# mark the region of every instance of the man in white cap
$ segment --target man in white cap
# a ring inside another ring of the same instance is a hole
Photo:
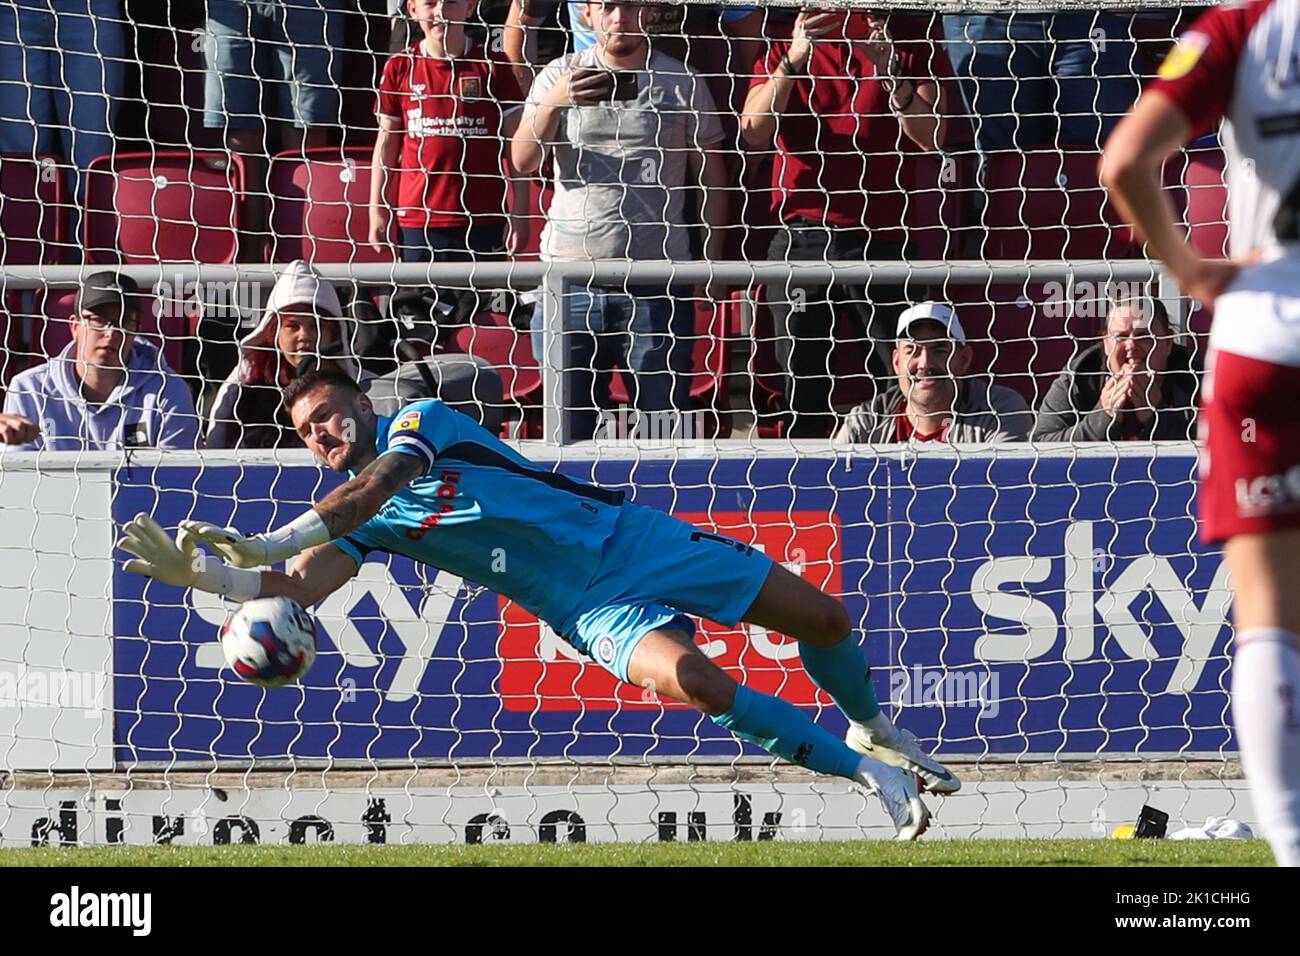
[[[1035,420],[1024,399],[1016,391],[968,376],[973,354],[955,309],[946,304],[926,300],[905,310],[899,317],[892,365],[899,384],[849,412],[835,437],[836,444],[881,444],[934,441],[959,442],[1025,441]]]

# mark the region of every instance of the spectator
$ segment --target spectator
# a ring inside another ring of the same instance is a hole
[[[533,64],[544,63],[563,55],[568,47],[567,38],[559,21],[558,4],[553,0],[494,0],[493,7],[500,3],[505,7],[501,12],[502,38],[502,52],[515,68],[516,75],[524,86],[530,85],[534,75]]]
[[[741,122],[741,137],[752,150],[768,149],[775,141],[776,154],[772,175],[774,219],[783,226],[771,243],[769,257],[775,260],[901,260],[905,253],[905,194],[900,183],[903,150],[936,151],[946,138],[946,84],[938,81],[947,71],[940,51],[913,19],[840,12],[801,12],[795,21],[792,40],[772,44],[760,73],[753,78]],[[907,299],[905,290],[895,285],[873,283],[868,287],[768,291],[777,334],[777,357],[787,375],[787,402],[795,417],[788,434],[794,437],[826,437],[835,425],[829,359],[838,315],[851,317],[868,346],[867,371],[879,382],[889,376],[884,344],[893,338],[893,319]]]
[[[500,424],[501,384],[498,375],[485,363],[465,355],[434,356],[430,359],[437,388],[420,389],[418,379],[403,367],[391,375],[377,376],[365,370],[352,350],[352,322],[344,317],[336,290],[302,260],[296,260],[281,274],[269,296],[261,323],[240,342],[240,360],[216,394],[206,434],[209,448],[270,448],[303,447],[281,405],[282,391],[294,377],[325,363],[343,370],[387,408],[397,403],[435,396],[493,429]]]
[[[896,347],[893,352],[893,366],[898,384],[850,412],[834,439],[839,444],[886,444],[913,441],[986,442],[1025,441],[1033,425],[1033,415],[1020,393],[967,376],[973,356],[956,312],[950,305],[927,301],[907,309],[898,319]]]
[[[474,14],[477,0],[408,0],[407,9],[422,29],[422,40],[387,61],[381,82],[378,105],[379,130],[374,149],[371,181],[370,242],[378,248],[386,248],[393,207],[391,183],[397,182],[397,221],[401,231],[402,258],[406,261],[464,260],[502,251],[507,179],[502,173],[503,148],[516,127],[523,94],[511,67],[505,61],[489,59],[482,46],[466,39],[465,23]]]
[[[84,174],[94,158],[114,151],[113,135],[126,82],[127,42],[121,0],[63,0],[55,5],[46,0],[17,0],[0,6],[0,152],[28,156],[54,156],[70,162],[74,168],[73,210],[84,197]],[[75,219],[71,224],[72,248],[76,248],[79,229]]]
[[[1100,148],[1112,129],[1133,104],[1139,91],[1129,19],[1118,13],[1095,11],[1083,13],[972,13],[945,15],[944,22],[949,57],[961,84],[966,105],[975,122],[977,145],[982,152],[1064,147]]]
[[[265,230],[267,157],[271,151],[271,122],[281,123],[280,147],[286,151],[327,146],[332,128],[341,125],[341,100],[338,86],[344,61],[346,12],[356,6],[344,0],[207,0],[207,65],[204,126],[224,130],[228,148],[244,156],[249,180],[245,199],[246,221],[250,239]],[[261,259],[261,248],[255,243],[241,252],[244,258]]]
[[[534,50],[536,28],[545,23],[556,5],[556,0],[510,0],[504,44],[506,54],[512,62],[525,66],[535,61]],[[682,36],[682,22],[686,13],[679,4],[648,4],[642,26],[647,35]],[[748,37],[760,32],[762,16],[759,7],[728,4],[716,7],[722,25],[728,34]],[[596,34],[586,10],[587,4],[578,0],[570,0],[566,4],[573,52],[580,53],[596,45]]]
[[[686,65],[650,48],[642,26],[643,7],[638,3],[592,2],[585,8],[597,35],[597,45],[551,62],[534,81],[511,149],[515,167],[525,176],[537,172],[548,152],[553,160],[555,190],[540,243],[542,259],[690,259],[691,247],[684,200],[688,187],[698,184],[704,191],[703,217],[708,227],[705,256],[721,259],[727,180],[721,153],[722,128],[706,86]],[[562,303],[543,298],[533,318],[535,356],[545,363],[540,334],[548,310],[559,308],[572,400],[571,434],[582,439],[594,435],[600,409],[608,407],[611,372],[616,363],[632,373],[629,390],[635,407],[643,414],[673,414],[687,408],[694,325],[686,288],[658,286],[581,287],[567,292]]]
[[[138,285],[128,277],[102,271],[88,276],[80,291],[72,327],[73,341],[53,360],[20,373],[11,382],[0,421],[0,441],[23,450],[81,451],[112,450],[137,447],[194,448],[199,427],[188,387],[167,365],[158,348],[140,337],[140,299]]]
[[[1174,343],[1168,314],[1160,300],[1142,295],[1115,300],[1110,309],[1105,340],[1079,354],[1056,379],[1043,402],[1034,430],[1034,440],[1051,441],[1195,440],[1199,380],[1190,352]]]

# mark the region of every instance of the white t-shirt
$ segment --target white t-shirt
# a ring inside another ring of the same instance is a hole
[[[660,53],[652,53],[645,68],[638,72],[638,94],[636,100],[604,102],[596,106],[567,108],[561,120],[552,159],[555,191],[541,239],[542,258],[689,259],[689,237],[682,218],[691,157],[723,139],[723,129],[712,97],[702,77],[679,61]],[[527,97],[526,109],[537,106],[567,69],[604,66],[595,47],[551,61],[538,75]]]

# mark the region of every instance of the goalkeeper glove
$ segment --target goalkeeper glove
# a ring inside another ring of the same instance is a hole
[[[280,563],[310,548],[330,542],[331,535],[319,514],[313,508],[283,528],[264,534],[245,536],[235,529],[220,527],[209,523],[187,520],[180,523],[181,532],[206,542],[227,562],[237,568],[253,568]]]
[[[174,543],[150,515],[141,513],[126,524],[119,548],[137,557],[124,563],[123,570],[146,576],[177,587],[189,587],[241,601],[251,600],[259,595],[261,590],[261,573],[235,568],[208,557],[199,550],[196,536],[182,528]]]

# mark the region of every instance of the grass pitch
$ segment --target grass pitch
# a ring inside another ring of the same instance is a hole
[[[0,850],[0,867],[234,866],[391,866],[414,867],[453,866],[892,866],[1022,866],[1077,867],[1100,866],[1272,866],[1272,856],[1264,841],[1062,840],[936,840],[907,844],[875,841],[809,842],[595,844],[447,846],[347,845],[179,846],[54,848]]]

